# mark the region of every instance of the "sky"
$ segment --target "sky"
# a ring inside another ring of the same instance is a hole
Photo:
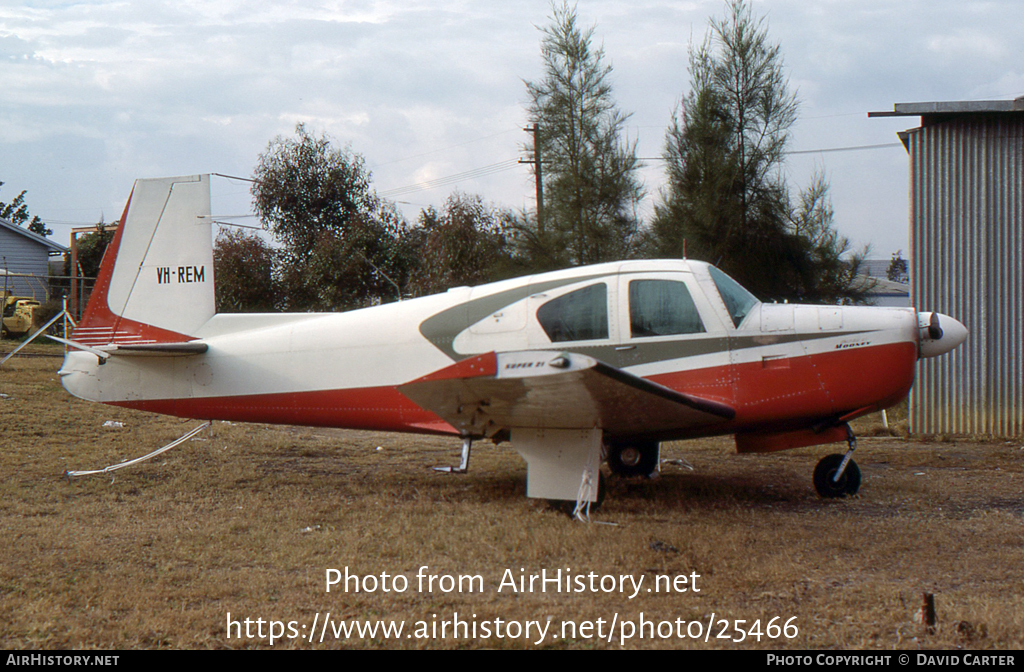
[[[68,245],[70,227],[118,219],[135,178],[207,173],[248,177],[272,138],[292,135],[298,122],[365,157],[378,193],[396,202],[412,223],[423,206],[441,206],[453,191],[478,195],[500,208],[534,209],[534,188],[525,153],[528,98],[524,81],[541,79],[540,31],[553,12],[549,1],[395,0],[378,1],[155,0],[0,0],[0,182],[0,201],[8,202],[24,189],[29,210],[50,224],[55,242]],[[754,14],[765,18],[771,39],[780,45],[789,79],[802,104],[784,170],[793,190],[809,185],[817,170],[829,180],[836,227],[857,249],[870,244],[870,257],[887,258],[898,250],[908,255],[908,159],[896,132],[919,125],[918,117],[867,119],[868,111],[891,110],[896,102],[1012,99],[1024,95],[1024,4],[1017,0],[753,0]],[[647,194],[641,211],[650,215],[665,185],[662,155],[666,129],[688,88],[687,51],[691,41],[704,39],[710,18],[725,16],[724,0],[579,0],[578,17],[604,51],[618,108],[629,115],[627,134],[645,160],[642,175]],[[214,179],[214,216],[254,225],[246,181]],[[820,150],[889,145],[841,151]]]

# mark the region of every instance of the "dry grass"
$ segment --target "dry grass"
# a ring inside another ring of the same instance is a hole
[[[315,617],[427,621],[452,617],[544,621],[613,619],[683,620],[796,618],[800,636],[792,640],[632,640],[626,647],[1017,648],[1024,646],[1024,493],[1024,449],[1020,443],[953,441],[927,443],[887,437],[864,438],[857,454],[865,480],[858,498],[824,502],[814,494],[809,475],[823,448],[766,456],[736,456],[728,438],[668,445],[663,456],[690,460],[694,473],[669,464],[658,481],[609,480],[608,500],[594,519],[616,525],[581,525],[525,496],[525,464],[507,445],[475,447],[469,475],[449,477],[428,467],[458,462],[458,442],[452,439],[217,423],[213,433],[142,465],[110,475],[62,480],[62,470],[100,467],[153,450],[197,424],[74,400],[59,387],[56,359],[15,359],[0,370],[0,472],[0,519],[5,538],[0,553],[0,648],[252,647],[267,642],[226,637],[227,615],[312,623]],[[575,572],[640,576],[698,574],[701,591],[669,595],[496,593],[504,569],[536,572],[567,567]],[[324,591],[325,569],[347,567],[361,574],[406,573],[411,577],[424,564],[435,574],[478,574],[486,581],[482,594],[407,593],[350,594]],[[533,647],[526,639],[330,639],[321,645],[285,638],[275,647]],[[935,594],[940,624],[933,635],[913,621],[924,591]],[[617,648],[614,643],[579,637],[547,640],[544,647]],[[125,423],[122,429],[103,428],[106,419]],[[859,429],[872,434],[871,419]]]

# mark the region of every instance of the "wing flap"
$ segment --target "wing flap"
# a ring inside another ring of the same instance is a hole
[[[681,393],[579,354],[549,351],[519,351],[502,353],[490,353],[465,360],[397,388],[420,406],[437,414],[462,433],[490,437],[500,430],[521,427],[548,429],[588,429],[597,427],[616,435],[651,434],[719,423],[734,418],[735,410],[722,403]]]

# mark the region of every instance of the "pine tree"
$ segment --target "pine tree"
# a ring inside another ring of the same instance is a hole
[[[797,118],[798,100],[788,87],[780,47],[770,41],[765,20],[754,18],[747,0],[729,0],[725,19],[713,19],[704,41],[689,52],[691,88],[667,133],[665,153],[669,185],[662,204],[657,206],[652,231],[657,254],[679,257],[685,239],[688,256],[714,262],[761,298],[813,302],[857,301],[865,292],[856,277],[861,255],[845,260],[850,242],[833,231],[833,215],[826,181],[820,174],[794,204],[782,170],[790,131]]]
[[[544,77],[538,81],[525,83],[531,99],[530,114],[533,122],[540,127],[538,144],[543,163],[544,191],[543,222],[534,221],[525,235],[532,238],[534,255],[547,257],[540,264],[552,266],[579,265],[627,257],[633,252],[641,226],[635,209],[644,192],[636,173],[639,165],[634,144],[622,139],[627,116],[618,110],[613,100],[610,79],[611,67],[604,64],[604,50],[592,46],[594,28],[580,29],[575,8],[564,4],[553,8],[550,25],[543,28],[542,50]]]

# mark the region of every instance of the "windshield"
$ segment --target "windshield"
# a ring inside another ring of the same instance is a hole
[[[752,308],[758,303],[758,299],[734,280],[716,267],[709,266],[709,272],[733,321],[737,328]]]

